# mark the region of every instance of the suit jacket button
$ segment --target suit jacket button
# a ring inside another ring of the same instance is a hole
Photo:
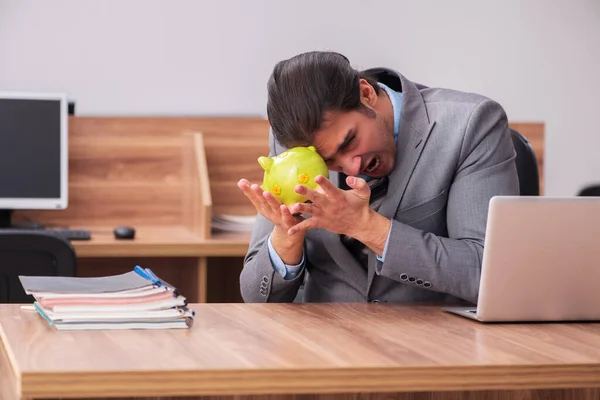
[[[267,276],[263,276],[262,281],[266,284],[270,283],[269,282],[269,280]]]
[[[408,279],[408,275],[404,273],[400,275],[400,279],[403,281],[407,281]]]
[[[416,279],[413,277],[411,277],[407,280],[409,280],[409,282],[414,283]]]
[[[423,284],[424,287],[429,288],[433,285],[429,282],[427,281],[426,280]]]
[[[380,301],[376,299],[374,299],[370,301],[372,302],[370,303],[379,303]]]
[[[416,282],[417,285],[423,285],[424,283],[425,282],[421,279],[417,279]]]

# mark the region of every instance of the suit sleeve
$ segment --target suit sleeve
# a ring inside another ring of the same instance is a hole
[[[476,106],[466,126],[457,169],[449,191],[446,212],[448,238],[421,231],[392,219],[391,227],[384,262],[377,261],[376,273],[383,276],[402,282],[411,277],[423,280],[427,289],[450,294],[473,303],[477,302],[489,200],[495,195],[519,195],[519,188],[515,160],[516,156],[505,112],[499,104],[490,100],[485,100]]]
[[[240,275],[240,288],[242,297],[245,302],[292,302],[296,296],[304,277],[305,268],[301,268],[295,278],[286,280],[280,274],[276,272],[269,253],[268,239],[274,226],[269,220],[258,214],[251,238],[248,252],[244,259],[244,265]],[[269,156],[274,156],[282,151],[276,143],[271,132],[269,137],[270,151]]]

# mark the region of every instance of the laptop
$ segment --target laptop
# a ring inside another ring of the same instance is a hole
[[[600,197],[560,197],[498,196],[490,200],[477,307],[445,307],[444,310],[482,322],[600,321]]]

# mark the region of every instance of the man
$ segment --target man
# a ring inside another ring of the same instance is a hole
[[[460,302],[477,302],[488,205],[494,195],[518,195],[518,179],[515,164],[515,154],[505,113],[499,104],[483,96],[444,89],[434,89],[413,83],[399,73],[381,68],[357,72],[343,55],[330,52],[309,52],[276,64],[268,84],[268,117],[271,125],[270,156],[276,155],[291,147],[314,145],[330,169],[330,180],[321,176],[314,179],[321,187],[315,191],[298,184],[296,191],[311,201],[286,207],[254,183],[241,179],[238,185],[257,209],[259,214],[240,278],[242,296],[246,302],[290,302],[295,300],[301,284],[305,282],[303,300],[309,302]]]

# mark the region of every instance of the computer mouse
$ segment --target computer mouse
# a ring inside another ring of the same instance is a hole
[[[121,226],[114,229],[114,235],[116,239],[133,239],[135,235],[135,229],[132,227],[125,226]]]

